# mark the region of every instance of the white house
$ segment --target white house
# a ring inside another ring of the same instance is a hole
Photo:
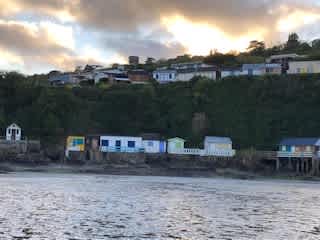
[[[120,136],[101,136],[100,139],[100,148],[101,152],[118,152],[133,153],[144,152],[143,143],[143,141],[141,137]]]
[[[149,138],[149,139],[144,138],[143,141],[143,146],[145,153],[166,153],[167,147],[166,141],[154,139]]]
[[[320,73],[320,61],[296,61],[292,62],[289,62],[289,68],[287,72],[289,74],[298,74],[307,73],[311,74]]]
[[[22,133],[21,128],[16,124],[14,123],[10,125],[6,130],[6,140],[9,141],[21,141],[22,137]]]
[[[153,78],[160,83],[163,84],[171,82],[175,82],[176,80],[177,75],[177,71],[176,70],[168,69],[160,69],[153,72]]]
[[[184,148],[184,143],[185,145],[186,140],[177,137],[175,138],[168,139],[168,153],[171,154],[181,154],[179,153],[183,152]]]
[[[267,74],[276,74],[280,75],[282,72],[282,68],[281,64],[272,64],[274,63],[268,64],[263,63],[261,64],[243,64],[243,71],[247,71],[249,76],[259,76]]]
[[[202,149],[190,148],[185,148],[184,143],[185,145],[186,140],[176,137],[177,138],[168,139],[168,152],[169,154],[186,155],[196,155],[201,156],[203,155],[203,151]]]
[[[171,64],[171,68],[178,70],[183,69],[191,69],[191,68],[195,69],[204,68],[212,67],[214,66],[210,65],[204,63],[200,61],[196,61],[198,62],[189,62],[181,63]]]
[[[205,138],[204,147],[205,147],[204,151],[204,155],[206,156],[210,156],[229,157],[233,157],[235,154],[235,150],[232,149],[232,141],[230,138],[224,137],[212,137],[208,136]]]
[[[214,67],[208,67],[204,68],[197,68],[181,69],[177,71],[177,77],[176,81],[189,81],[193,78],[198,76],[201,77],[205,77],[212,80],[216,80],[217,76],[217,69]]]
[[[244,70],[241,68],[225,68],[221,70],[221,77],[222,79],[227,77],[234,76],[244,76],[248,75],[248,70]]]

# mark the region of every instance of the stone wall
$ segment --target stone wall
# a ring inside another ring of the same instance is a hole
[[[41,151],[40,141],[18,141],[14,142],[12,141],[0,140],[0,161],[3,162],[24,163],[36,163],[40,162],[44,160],[43,154]]]

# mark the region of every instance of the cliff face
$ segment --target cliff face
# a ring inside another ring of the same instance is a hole
[[[72,89],[39,87],[28,82],[22,78],[17,80],[15,76],[8,76],[0,81],[0,127],[2,132],[7,125],[13,121],[17,122],[22,128],[25,136],[33,137],[41,140],[42,145],[58,144],[62,145],[67,135],[78,135],[95,134],[138,135],[142,133],[155,132],[167,138],[178,136],[185,138],[192,145],[198,146],[202,144],[204,135],[228,136],[232,138],[236,149],[244,149],[252,147],[259,149],[271,150],[275,148],[279,140],[287,136],[307,137],[314,136],[320,136],[320,81],[320,75],[291,75],[289,76],[267,76],[256,78],[239,77],[222,80],[217,82],[202,80],[164,85],[122,86],[114,86],[108,89],[90,88],[78,88]]]

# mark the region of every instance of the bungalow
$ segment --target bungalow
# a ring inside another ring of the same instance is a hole
[[[248,70],[244,70],[240,67],[238,68],[225,68],[221,69],[221,79],[232,76],[244,76],[248,75]]]
[[[52,86],[71,85],[75,85],[79,84],[80,80],[76,77],[77,75],[73,73],[55,73],[50,76],[49,77],[49,82]]]
[[[22,133],[21,128],[16,124],[15,123],[11,124],[11,125],[7,127],[6,132],[6,140],[9,141],[21,141],[22,139]]]
[[[171,154],[181,154],[179,153],[183,152],[184,148],[184,143],[185,145],[186,140],[177,137],[175,138],[168,139],[168,153]]]
[[[277,154],[278,158],[312,158],[317,157],[315,158],[320,158],[320,138],[288,138],[283,140],[282,140],[279,145],[279,150]]]
[[[176,81],[189,81],[193,78],[198,76],[199,77],[205,77],[212,80],[216,80],[217,78],[217,68],[215,67],[208,67],[204,68],[195,68],[181,69],[177,70],[177,77]]]
[[[185,148],[184,145],[186,141],[186,140],[177,137],[168,140],[168,152],[169,154],[186,155],[196,155],[200,156],[203,155],[203,150],[194,148]]]
[[[143,142],[143,147],[145,151],[145,153],[166,153],[167,147],[166,141],[164,140],[160,140],[160,138],[158,135],[148,134],[144,134],[143,136],[142,134]]]
[[[100,151],[103,152],[114,152],[133,153],[144,152],[143,143],[143,141],[141,137],[120,136],[101,136],[100,139]]]
[[[183,69],[194,69],[205,68],[212,67],[212,65],[209,65],[204,63],[200,61],[195,61],[197,62],[191,62],[181,63],[171,64],[171,68],[178,70]]]
[[[70,136],[67,138],[66,149],[66,156],[68,157],[70,152],[84,152],[85,150],[85,137],[81,136]]]
[[[296,61],[292,62],[289,62],[289,70],[286,72],[289,74],[298,74],[307,73],[311,74],[320,73],[320,61]]]
[[[177,71],[172,69],[160,69],[153,72],[153,78],[161,84],[163,84],[171,82],[175,82],[176,80],[177,75]]]
[[[205,138],[204,147],[205,147],[204,151],[204,155],[206,156],[210,156],[229,157],[233,157],[235,154],[235,150],[232,149],[232,141],[230,138],[224,137],[214,137],[208,136],[206,137]]]
[[[259,76],[267,74],[276,74],[280,75],[282,73],[282,69],[281,64],[276,64],[270,63],[272,64],[267,64],[261,63],[263,64],[243,64],[243,71],[248,71],[248,75],[251,76]]]
[[[277,55],[273,55],[266,59],[266,63],[276,63],[281,65],[282,69],[282,73],[285,74],[289,69],[289,62],[294,60],[295,59],[301,58],[305,56],[301,56],[294,53],[290,53],[292,54],[285,54]]]
[[[133,70],[128,72],[128,76],[131,83],[134,84],[146,84],[150,82],[150,77],[149,73],[144,70],[140,69],[136,69],[138,70]]]

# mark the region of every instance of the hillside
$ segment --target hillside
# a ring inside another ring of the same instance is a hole
[[[165,85],[129,86],[115,86],[108,89],[90,88],[49,88],[41,85],[16,73],[9,73],[0,80],[0,124],[2,135],[6,126],[13,121],[22,126],[25,136],[41,138],[43,144],[63,140],[66,135],[99,134],[112,134],[135,135],[148,132],[159,133],[166,137],[180,136],[186,138],[190,144],[200,144],[204,135],[232,136],[236,148],[243,148],[254,147],[260,149],[273,149],[278,140],[287,136],[320,136],[320,75],[278,76],[270,76],[251,78],[232,78],[217,82],[203,80]]]

